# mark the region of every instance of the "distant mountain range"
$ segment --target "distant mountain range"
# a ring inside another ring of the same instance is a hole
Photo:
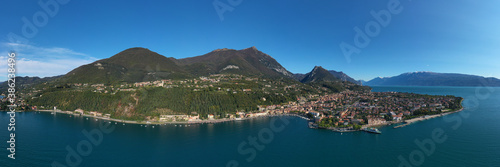
[[[316,66],[312,71],[306,74],[294,74],[290,72],[279,63],[275,59],[253,47],[240,50],[228,49],[218,49],[203,55],[181,59],[169,58],[145,48],[136,47],[125,50],[109,58],[100,60],[86,65],[81,66],[61,77],[57,77],[59,81],[74,83],[110,83],[151,81],[161,79],[181,79],[190,78],[215,74],[235,74],[271,78],[285,78],[292,79],[304,83],[330,81],[345,81],[357,84],[361,84],[361,82],[356,80],[344,73],[332,70],[328,71],[320,66]],[[362,84],[370,86],[393,86],[397,85],[402,86],[500,86],[500,80],[496,78],[488,78],[472,75],[449,73],[419,72],[411,72],[392,77],[376,78]]]
[[[34,85],[51,81],[58,78],[62,77],[62,75],[59,76],[47,77],[42,78],[38,77],[27,77],[29,76],[21,77],[15,77],[15,85],[17,90],[23,89]],[[8,88],[9,88],[8,83],[7,81],[0,83],[0,93],[5,92],[7,92]]]
[[[488,78],[480,76],[472,75],[449,73],[422,72],[421,72],[412,72],[406,73],[396,76],[390,77],[379,77],[371,80],[367,82],[363,82],[364,85],[373,86],[500,86],[500,79],[490,77]]]
[[[32,85],[43,82],[56,81],[66,83],[115,83],[126,82],[130,83],[135,82],[150,81],[162,79],[180,79],[191,78],[216,74],[235,74],[271,78],[282,78],[299,81],[303,83],[326,82],[338,82],[343,81],[361,85],[361,81],[357,81],[341,71],[327,70],[319,66],[314,67],[312,71],[306,74],[293,74],[286,69],[272,57],[252,47],[240,50],[228,49],[218,49],[203,55],[199,56],[181,59],[169,58],[145,48],[136,47],[125,50],[111,57],[93,62],[79,67],[62,76],[42,78],[34,77],[17,77],[16,85]],[[496,78],[487,78],[479,76],[471,75],[448,73],[420,72],[411,72],[392,77],[376,78],[366,82],[364,80],[362,85],[375,86],[500,86],[500,80]],[[6,83],[0,83],[0,89],[3,93],[6,87]]]

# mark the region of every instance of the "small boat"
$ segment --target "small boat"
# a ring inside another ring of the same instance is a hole
[[[381,134],[381,130],[380,132],[377,128],[366,128],[362,130],[365,131],[369,133],[380,134]]]

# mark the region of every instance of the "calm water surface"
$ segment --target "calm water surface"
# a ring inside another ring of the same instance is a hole
[[[127,166],[221,166],[236,163],[240,166],[287,166],[398,166],[406,161],[413,166],[500,166],[500,88],[446,87],[374,87],[373,91],[387,91],[410,92],[438,95],[453,95],[467,98],[463,105],[467,108],[462,112],[421,122],[403,128],[381,127],[382,135],[375,135],[362,132],[346,133],[338,133],[325,130],[308,129],[306,120],[294,117],[275,117],[214,124],[192,125],[188,127],[181,127],[172,125],[150,126],[146,127],[138,125],[111,123],[111,133],[103,133],[101,142],[94,144],[81,131],[97,132],[101,120],[88,119],[68,115],[32,112],[16,113],[16,160],[7,159],[7,140],[9,140],[7,128],[9,116],[4,112],[0,112],[0,138],[1,142],[0,147],[0,166],[51,166],[55,162],[68,166],[90,166],[94,167]],[[440,131],[444,133],[446,140],[440,144],[432,140],[432,131]],[[415,140],[422,141],[432,141],[434,148],[430,144],[424,145],[426,152],[416,144]],[[77,158],[73,158],[79,151],[86,154]],[[68,156],[71,160],[69,164],[65,161]],[[72,155],[69,150],[76,150]]]

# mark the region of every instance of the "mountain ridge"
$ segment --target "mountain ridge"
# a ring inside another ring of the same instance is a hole
[[[315,66],[312,71],[306,74],[305,74],[304,78],[299,81],[303,83],[318,82],[325,81],[329,82],[336,81],[340,81],[340,79],[336,77],[327,70],[320,66]]]
[[[491,77],[485,77],[476,75],[453,73],[442,73],[423,71],[417,72],[411,72],[403,73],[399,75],[390,77],[378,77],[364,83],[365,85],[372,86],[500,86],[500,79],[495,78]]]
[[[250,75],[268,75],[276,77],[282,77],[281,75],[292,78],[293,74],[287,70],[272,57],[258,50],[255,46],[248,48],[239,50],[223,48],[225,49],[218,49],[203,55],[180,59],[176,59],[177,64],[188,68],[192,72],[198,75],[204,75],[227,72],[226,70],[232,71],[234,73],[238,73]]]
[[[20,76],[16,76],[15,79],[16,89],[22,89],[38,84],[51,81],[59,78],[63,76],[61,75],[57,75],[59,76],[45,77],[41,77],[43,78],[38,77],[34,76],[36,77],[23,76],[25,77]],[[0,82],[0,93],[6,93],[8,88],[9,88],[7,80],[3,82]]]
[[[293,74],[286,69],[273,58],[254,47],[238,50],[223,48],[225,49],[218,49],[203,55],[181,59],[177,59],[163,56],[146,48],[138,47],[134,47],[122,51],[108,58],[102,59],[76,68],[64,75],[61,80],[65,82],[111,83],[122,82],[135,82],[148,81],[162,79],[169,79],[190,78],[207,75],[225,73],[258,76],[293,78]]]
[[[346,81],[360,85],[361,83],[361,82],[356,80],[348,75],[341,71],[330,70],[326,70],[335,77],[342,81]],[[300,81],[306,77],[307,73],[306,74],[298,73],[294,73],[293,76],[296,80]]]

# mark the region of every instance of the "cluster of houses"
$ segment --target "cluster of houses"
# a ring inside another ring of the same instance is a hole
[[[388,92],[383,93],[375,92],[361,92],[345,91],[337,94],[319,95],[310,95],[307,97],[298,97],[297,102],[290,102],[284,105],[279,105],[259,106],[259,112],[267,112],[271,114],[285,114],[294,111],[313,115],[317,121],[327,117],[331,118],[336,117],[339,121],[334,123],[337,125],[362,124],[375,125],[379,125],[386,124],[388,120],[386,117],[395,122],[403,121],[404,116],[408,116],[412,115],[414,111],[424,108],[430,111],[434,111],[438,112],[443,111],[454,101],[454,97],[442,97],[422,96],[411,94]]]
[[[258,111],[246,113],[244,112],[238,112],[234,114],[228,114],[224,117],[216,116],[212,114],[208,114],[205,118],[209,120],[222,119],[238,119],[265,116],[268,115],[287,114],[293,112],[303,113],[312,115],[318,121],[324,118],[336,118],[335,125],[363,124],[374,125],[379,125],[384,124],[390,121],[402,121],[405,116],[410,116],[414,112],[422,109],[439,112],[443,111],[451,105],[454,101],[454,97],[436,96],[421,96],[413,94],[386,92],[361,92],[345,91],[340,93],[323,95],[309,95],[305,97],[297,97],[297,101],[292,101],[285,104],[275,105],[258,106]],[[169,122],[194,122],[203,120],[199,114],[193,115],[162,115],[152,119],[152,121]],[[81,109],[77,109],[72,114],[88,115],[98,117],[110,118],[112,115],[94,111],[90,111],[86,112]],[[165,84],[172,84],[172,80],[161,80],[152,82],[143,82],[135,83],[134,86],[145,86],[150,85],[165,86]],[[199,77],[201,80],[190,80],[185,82],[197,83],[202,81],[217,82],[221,79]],[[99,88],[105,86],[100,84],[95,84],[91,87]],[[134,88],[125,88],[121,91],[127,91],[127,89],[134,90]],[[243,91],[251,91],[251,89],[243,89]],[[220,77],[224,76],[221,74],[216,74]],[[33,109],[37,109],[35,105]],[[390,120],[387,117],[393,118]],[[265,101],[265,98],[261,100]]]
[[[159,119],[156,121],[163,122],[193,122],[202,121],[199,114],[195,115],[160,115]],[[227,117],[223,119],[234,119],[238,120],[239,119],[246,118],[259,117],[269,115],[269,113],[268,112],[248,113],[242,112],[238,112],[235,114],[227,114]],[[207,117],[208,120],[212,120],[219,119],[213,114],[208,114]],[[152,120],[155,121],[157,120]]]
[[[81,109],[76,109],[72,114],[82,115],[86,115],[96,117],[110,118],[111,116],[111,114],[106,114],[99,112],[95,111],[91,111],[87,112]]]
[[[167,88],[184,87],[193,88],[193,91],[201,91],[202,88],[214,87],[213,83],[214,84],[223,81],[233,81],[238,80],[255,81],[259,79],[257,78],[245,77],[241,75],[231,74],[214,74],[207,77],[202,76],[198,78],[193,79],[179,80],[172,80],[168,79],[152,81],[137,82],[132,84],[123,84],[118,87],[109,86],[109,87],[102,84],[96,84],[90,85],[94,92],[105,93],[115,93],[118,91],[135,91],[137,88],[150,86],[153,87],[162,87]],[[74,83],[73,85],[76,87],[86,87],[90,84],[83,83]],[[243,89],[237,91],[248,92],[251,92],[251,89]],[[219,90],[225,90],[227,89],[219,88]],[[230,90],[230,89],[226,91],[236,91],[238,90]]]

